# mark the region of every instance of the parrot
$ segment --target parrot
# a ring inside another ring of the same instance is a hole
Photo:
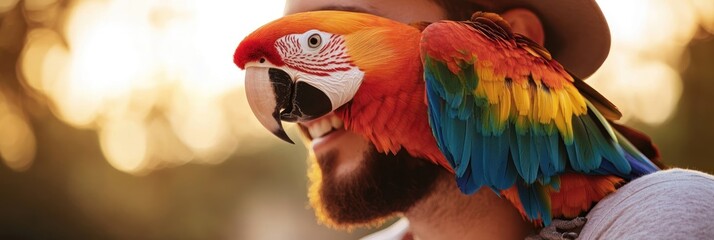
[[[469,21],[445,20],[407,24],[367,13],[339,11],[314,11],[287,15],[264,25],[245,37],[235,50],[233,62],[245,72],[245,85],[249,106],[260,123],[279,138],[292,143],[281,122],[306,122],[332,113],[343,121],[346,130],[359,134],[372,143],[379,152],[395,154],[403,149],[412,156],[429,160],[454,174],[458,188],[465,194],[471,194],[484,187],[509,200],[523,217],[541,226],[549,226],[555,217],[574,218],[587,211],[597,202],[628,181],[662,169],[658,152],[647,136],[633,129],[615,123],[623,114],[602,95],[565,69],[546,49],[524,36],[513,32],[507,22],[496,13],[476,12]]]

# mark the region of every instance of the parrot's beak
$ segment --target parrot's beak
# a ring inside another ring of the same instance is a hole
[[[323,116],[332,111],[332,104],[328,96],[317,88],[312,86],[308,83],[299,81],[296,83],[287,72],[277,67],[259,66],[246,66],[245,86],[247,99],[252,111],[262,125],[278,137],[289,143],[294,143],[287,135],[280,120],[292,122],[312,120]]]

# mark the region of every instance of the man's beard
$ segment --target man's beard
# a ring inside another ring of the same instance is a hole
[[[309,172],[311,183],[309,196],[311,205],[315,210],[320,221],[331,227],[350,229],[357,226],[374,225],[380,224],[389,217],[406,211],[421,199],[431,192],[439,174],[445,170],[428,160],[410,156],[403,148],[396,155],[379,153],[371,143],[369,150],[365,152],[361,165],[351,172],[337,177],[336,170],[336,162],[339,152],[335,150],[331,151],[316,158],[311,156],[311,164]]]

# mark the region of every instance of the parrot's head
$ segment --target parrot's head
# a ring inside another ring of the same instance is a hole
[[[288,142],[293,143],[283,129],[281,121],[296,122],[306,122],[327,115],[351,101],[364,85],[370,85],[382,92],[390,86],[389,80],[404,70],[401,62],[419,60],[417,47],[419,30],[411,26],[369,14],[335,11],[316,11],[289,15],[264,25],[246,37],[238,46],[234,55],[234,61],[237,66],[246,70],[245,86],[249,105],[261,124],[277,136]],[[410,40],[417,41],[413,44],[404,44]]]

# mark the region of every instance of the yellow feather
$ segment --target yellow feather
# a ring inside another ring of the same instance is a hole
[[[486,96],[485,88],[483,83],[480,82],[477,86],[473,91],[474,96],[478,97],[479,98],[485,98]]]
[[[531,101],[530,94],[530,90],[527,82],[518,84],[514,81],[512,85],[513,95],[518,113],[520,115],[526,115],[526,116],[530,114]]]
[[[585,114],[587,111],[587,107],[585,103],[585,99],[583,97],[575,87],[571,84],[565,84],[564,87],[570,98],[571,104],[573,108],[573,113],[579,116],[580,115]]]
[[[538,91],[538,104],[540,108],[540,118],[538,118],[540,123],[548,123],[557,116],[557,97],[550,93],[545,90],[546,87],[541,85]]]
[[[483,61],[479,61],[477,66],[476,67],[480,72],[479,77],[480,75],[480,81],[496,81],[495,75],[493,70],[494,68],[492,62],[485,60],[481,60]]]
[[[534,116],[536,120],[540,123],[545,123],[551,119],[552,117],[549,113],[548,107],[549,107],[546,101],[547,96],[545,96],[546,94],[542,88],[542,86],[538,85],[536,92],[536,99],[537,111]]]
[[[550,92],[549,96],[549,100],[548,104],[550,105],[551,115],[555,118],[557,117],[558,113],[559,98],[553,93],[554,89],[551,89]]]
[[[554,119],[554,121],[559,132],[562,136],[566,144],[572,144],[572,140],[573,140],[572,134],[567,134],[568,129],[565,124],[565,119],[563,115],[564,114],[558,114]]]
[[[487,81],[485,82],[481,82],[482,86],[483,85],[486,96],[487,97],[490,104],[500,104],[503,98],[502,95],[506,93],[508,90],[503,81]]]
[[[512,102],[511,97],[511,93],[507,86],[506,87],[505,81],[501,83],[502,88],[500,97],[499,101],[500,107],[499,117],[499,121],[503,122],[507,122],[510,116],[511,110],[511,104]]]
[[[492,82],[482,81],[479,85],[483,86],[485,97],[489,104],[496,104],[496,101],[494,101],[493,96],[497,94],[495,91],[494,87]]]
[[[555,91],[559,98],[560,106],[562,121],[564,121],[563,128],[559,127],[561,134],[565,137],[569,137],[572,142],[573,131],[572,126],[573,104],[571,100],[566,91],[559,90]]]

